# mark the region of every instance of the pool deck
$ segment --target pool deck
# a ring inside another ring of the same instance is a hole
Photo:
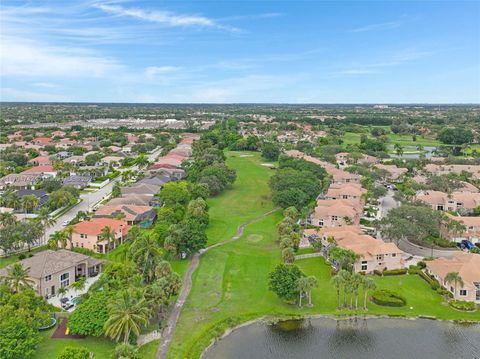
[[[70,299],[77,297],[87,292],[90,287],[94,283],[99,279],[100,275],[96,275],[98,276],[86,278],[85,287],[83,290],[76,290],[70,287],[67,288],[67,292],[61,297],[57,295],[48,299],[47,302],[57,307],[61,308],[61,304],[60,299],[64,297],[66,297]],[[76,306],[73,307],[67,310],[70,312],[74,311]]]

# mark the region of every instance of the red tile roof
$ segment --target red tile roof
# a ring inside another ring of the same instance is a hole
[[[94,218],[89,221],[83,221],[75,225],[74,226],[74,232],[81,234],[94,235],[99,235],[104,227],[110,227],[113,231],[118,232],[121,228],[124,236],[128,233],[129,227],[124,221],[120,220],[113,219],[107,218]]]

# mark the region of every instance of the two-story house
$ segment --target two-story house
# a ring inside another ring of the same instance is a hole
[[[71,240],[74,247],[86,248],[101,253],[106,253],[114,249],[125,241],[125,238],[128,233],[130,226],[125,222],[126,221],[108,218],[93,218],[88,221],[83,221],[75,225],[73,231]],[[109,241],[103,238],[102,237],[102,230],[108,226],[113,233],[113,237]]]

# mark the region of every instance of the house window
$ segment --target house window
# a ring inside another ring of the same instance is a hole
[[[463,289],[461,289],[459,293],[460,296],[466,296],[467,294],[467,290]]]
[[[85,234],[80,234],[80,238],[87,238],[87,235]]]
[[[396,253],[392,253],[392,257],[396,257]]]
[[[361,269],[362,271],[366,271],[368,267],[367,261],[362,261],[361,265]]]
[[[50,275],[46,275],[48,276],[45,276],[44,280],[45,278],[45,282],[47,282],[51,280],[52,278],[52,276]]]
[[[60,286],[63,288],[69,286],[69,273],[65,273],[60,276]]]
[[[381,261],[383,259],[383,255],[377,255],[376,257],[377,261]]]
[[[324,223],[323,219],[320,219],[319,222],[319,226],[323,226],[324,224]]]
[[[338,220],[338,216],[332,216],[332,221],[337,221]]]

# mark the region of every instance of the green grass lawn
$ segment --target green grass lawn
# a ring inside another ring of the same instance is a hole
[[[423,137],[419,135],[416,137],[416,141],[413,140],[411,135],[400,135],[389,133],[388,135],[390,144],[399,144],[403,146],[420,146],[418,145],[427,146],[439,146],[444,144],[432,137],[425,136]],[[345,146],[349,144],[360,144],[361,133],[347,132],[342,138],[344,142],[343,143]],[[368,132],[367,135],[370,138],[374,138]]]
[[[237,170],[237,178],[231,189],[225,191],[217,197],[212,198],[207,201],[209,205],[210,224],[207,229],[208,243],[210,245],[227,239],[233,236],[240,224],[273,209],[273,205],[270,200],[270,196],[268,186],[268,179],[275,172],[260,164],[266,162],[261,159],[259,153],[251,152],[227,152],[227,165]]]
[[[95,354],[94,359],[110,359],[113,353],[115,343],[102,337],[100,338],[89,337],[84,339],[49,339],[55,329],[53,329],[41,333],[43,339],[33,357],[33,359],[45,359],[50,358],[54,359],[57,358],[66,346],[77,347],[83,347]]]
[[[349,315],[354,313],[348,310],[336,311],[337,301],[336,291],[330,282],[331,270],[322,257],[316,257],[297,261],[297,265],[308,275],[316,275],[320,285],[312,292],[314,308],[302,308],[282,302],[268,288],[268,275],[281,260],[281,256],[277,241],[276,226],[282,218],[280,211],[276,213],[248,226],[244,234],[239,240],[208,251],[201,258],[199,266],[193,276],[192,290],[182,310],[168,355],[169,359],[197,358],[213,338],[220,336],[229,328],[262,316],[286,317],[319,314]],[[255,205],[245,206],[244,199],[251,203],[256,203],[252,198],[266,197],[269,170],[258,165],[258,157],[239,158],[235,152],[233,157],[229,157],[229,164],[236,167],[239,181],[235,187],[220,197],[210,201],[212,218],[209,231],[211,243],[218,242],[234,232],[240,222],[272,208],[271,202],[262,205],[262,211]],[[470,313],[458,312],[443,304],[442,298],[428,286],[426,282],[416,275],[405,275],[382,278],[374,277],[378,287],[396,290],[407,298],[407,306],[402,308],[381,307],[369,302],[367,314],[384,315],[415,316],[419,315],[432,316],[442,319],[463,319],[480,320],[480,312]],[[363,303],[363,293],[360,292],[360,303]],[[260,177],[252,178],[252,173],[256,173]],[[254,213],[250,214],[252,207]],[[219,214],[223,220],[218,219]]]

